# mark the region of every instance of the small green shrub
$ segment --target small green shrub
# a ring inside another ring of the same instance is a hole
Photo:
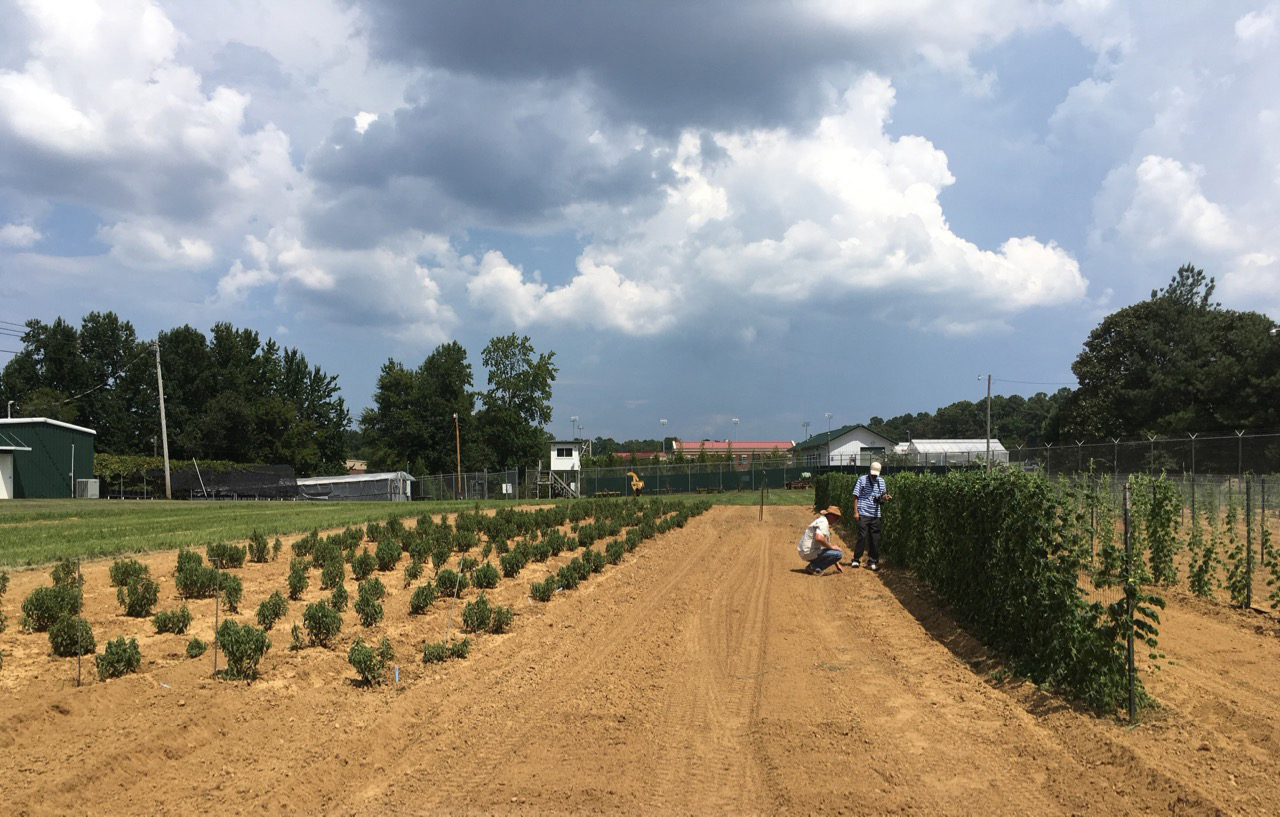
[[[523,554],[517,551],[509,551],[508,553],[502,554],[499,558],[503,577],[508,578],[515,578],[526,564]]]
[[[295,557],[300,558],[305,558],[311,555],[313,550],[320,540],[318,529],[311,532],[297,540],[293,543],[292,548]]]
[[[175,589],[182,598],[207,598],[215,595],[219,572],[213,568],[204,566],[203,559],[198,553],[185,549],[179,549],[175,576]]]
[[[552,555],[552,550],[548,541],[535,543],[530,546],[530,557],[533,561],[541,563],[546,562]]]
[[[340,613],[346,610],[349,602],[349,594],[344,585],[339,585],[334,590],[330,597],[329,604],[335,611]]]
[[[237,680],[252,680],[258,677],[257,667],[261,659],[270,648],[270,641],[265,631],[257,629],[248,624],[240,625],[232,619],[225,619],[218,628],[216,636],[218,646],[222,649],[227,661],[227,666],[223,674],[224,679]]]
[[[256,563],[266,563],[269,558],[269,547],[266,537],[258,531],[254,530],[249,540],[248,549],[249,560]]]
[[[375,558],[378,571],[387,572],[394,570],[400,559],[403,551],[396,541],[390,538],[384,538],[376,544]]]
[[[296,623],[291,626],[291,638],[289,648],[290,651],[298,651],[304,648],[304,644],[301,633],[301,629]]]
[[[212,543],[206,546],[206,556],[211,566],[224,569],[243,567],[246,556],[246,548],[229,543]]]
[[[117,588],[117,601],[124,609],[126,616],[141,618],[150,616],[158,600],[159,585],[146,574],[132,576],[126,585]]]
[[[624,543],[620,540],[615,539],[606,546],[604,557],[605,562],[612,565],[616,565],[620,563],[623,557],[625,550]]]
[[[463,629],[468,632],[478,632],[488,629],[492,616],[492,609],[485,595],[482,591],[475,600],[465,605],[461,617]]]
[[[177,634],[185,634],[191,623],[193,616],[185,605],[178,610],[174,611],[162,611],[155,614],[152,621],[156,634],[168,633]]]
[[[4,596],[7,591],[9,583],[9,577],[8,572],[0,571],[0,602],[2,602]],[[0,633],[4,632],[6,625],[6,619],[2,609],[0,609]],[[2,654],[0,654],[0,666],[2,666]]]
[[[497,568],[489,562],[485,562],[472,573],[471,580],[475,587],[479,589],[492,589],[497,586],[500,578]]]
[[[606,557],[602,552],[592,549],[586,549],[583,554],[582,559],[584,564],[590,573],[598,573],[602,571],[606,563]]]
[[[129,673],[137,672],[141,664],[141,655],[136,638],[129,638],[127,642],[123,636],[106,643],[103,654],[95,657],[95,664],[99,680],[104,681],[111,678],[117,678]]]
[[[73,587],[80,588],[83,584],[83,577],[80,575],[77,562],[65,556],[57,562],[51,572],[51,576],[54,586],[61,587]]]
[[[376,650],[364,644],[358,637],[351,647],[348,654],[348,661],[356,670],[365,684],[370,686],[384,683],[387,668],[394,660],[395,656],[394,651],[388,639],[384,636],[381,640]]]
[[[283,548],[283,544],[281,539],[278,537],[274,539],[272,546],[272,553],[271,557],[274,562],[278,558]]]
[[[437,598],[437,589],[433,583],[428,582],[415,590],[410,598],[409,611],[410,615],[420,615],[426,612],[426,611]]]
[[[489,631],[495,634],[499,634],[509,630],[514,617],[514,611],[512,607],[508,606],[494,606],[489,625]]]
[[[66,616],[76,616],[80,611],[80,593],[77,587],[65,585],[37,587],[22,604],[22,629],[32,632],[45,632],[58,620]]]
[[[293,558],[291,562],[287,582],[290,600],[300,600],[308,585],[307,568],[307,562],[302,558]]]
[[[448,647],[446,643],[441,642],[435,643],[428,643],[424,645],[422,659],[424,664],[442,663],[448,659]]]
[[[345,579],[345,564],[339,552],[334,554],[334,556],[324,563],[321,573],[320,586],[321,590],[331,590],[342,584]]]
[[[563,567],[556,573],[556,578],[560,587],[566,590],[571,590],[576,588],[581,581],[581,578],[575,565],[581,565],[582,563],[576,556],[570,564]]]
[[[468,657],[470,643],[469,639],[464,638],[460,641],[454,642],[448,646],[448,657],[451,659],[464,659]]]
[[[449,569],[443,569],[437,574],[436,581],[437,588],[442,596],[459,596],[469,585],[466,576]]]
[[[370,579],[360,583],[357,599],[353,606],[363,626],[370,627],[382,620],[384,611],[380,600],[385,594],[385,588],[378,579]]]
[[[281,619],[287,612],[287,601],[277,590],[259,605],[257,612],[257,621],[260,627],[269,632],[277,621]]]
[[[303,614],[303,625],[307,631],[310,645],[328,648],[331,642],[339,633],[341,629],[341,617],[334,609],[324,602],[309,604]]]
[[[77,616],[68,615],[59,619],[48,628],[48,636],[51,648],[55,655],[61,657],[72,657],[95,653],[96,643],[89,624],[86,620]]]
[[[224,605],[228,611],[236,614],[239,610],[238,606],[243,594],[243,585],[241,580],[235,576],[220,572],[219,576],[215,579],[215,584],[219,586]]]
[[[633,552],[640,543],[641,539],[639,530],[635,528],[627,529],[624,541],[624,547],[627,552]]]
[[[358,581],[363,581],[373,573],[377,566],[377,561],[375,556],[365,547],[352,559],[352,571],[354,578]]]
[[[404,572],[404,588],[408,588],[422,576],[424,568],[423,563],[419,560],[415,558],[411,558],[410,562],[405,565]]]
[[[188,659],[192,659],[200,657],[206,652],[208,645],[198,637],[193,637],[187,644],[185,654]]]
[[[459,572],[463,574],[469,575],[479,566],[479,560],[474,557],[464,556],[459,561]]]
[[[530,588],[531,597],[536,601],[543,602],[549,602],[553,594],[558,587],[555,577],[548,577],[545,581],[531,583]]]
[[[130,579],[141,576],[149,576],[149,568],[138,560],[128,559],[115,560],[110,567],[109,572],[111,586],[120,587],[127,585]]]

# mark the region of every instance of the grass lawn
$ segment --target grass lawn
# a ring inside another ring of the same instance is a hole
[[[257,530],[269,539],[316,529],[327,530],[385,521],[392,516],[450,513],[467,509],[511,506],[510,501],[386,502],[272,502],[228,501],[210,502],[153,500],[127,501],[54,499],[0,501],[0,567],[19,567],[43,565],[64,557],[92,558],[246,540]],[[707,499],[716,504],[759,505],[758,491],[707,495],[676,495],[673,500]],[[813,505],[813,491],[770,490],[765,505]],[[545,500],[518,504],[547,504]]]

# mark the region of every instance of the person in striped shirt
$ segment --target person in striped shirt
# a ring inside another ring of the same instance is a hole
[[[859,477],[853,491],[855,500],[854,519],[858,527],[858,535],[850,567],[859,568],[864,550],[868,556],[868,568],[874,572],[878,570],[882,504],[892,499],[880,474],[882,469],[881,462],[872,462],[869,474]]]

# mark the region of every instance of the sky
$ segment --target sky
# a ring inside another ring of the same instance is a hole
[[[1051,0],[792,0],[544,0],[226,0],[0,0],[0,320],[6,325],[114,311],[144,338],[186,324],[206,332],[223,320],[295,349],[337,380],[354,417],[372,403],[379,369],[390,359],[415,368],[442,342],[461,342],[484,390],[481,352],[490,338],[517,332],[554,357],[553,436],[801,441],[810,432],[985,398],[988,374],[995,394],[1032,394],[1076,385],[1070,369],[1090,331],[1108,314],[1147,297],[1189,262],[1214,277],[1224,307],[1280,314],[1280,2]],[[0,366],[21,346],[0,338]]]

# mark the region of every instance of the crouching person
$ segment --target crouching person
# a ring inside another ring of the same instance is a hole
[[[806,528],[797,548],[801,558],[808,563],[808,571],[814,575],[821,575],[827,567],[834,566],[838,572],[843,572],[839,564],[842,554],[841,550],[831,547],[831,523],[842,521],[843,517],[838,507],[833,505],[820,512],[819,516]]]

